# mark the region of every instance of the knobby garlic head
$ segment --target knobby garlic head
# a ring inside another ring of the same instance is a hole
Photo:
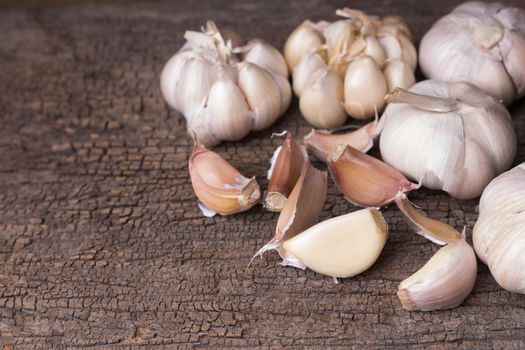
[[[496,178],[486,187],[480,200],[479,209],[479,217],[474,227],[473,238],[474,246],[478,256],[489,268],[496,281],[504,288],[513,292],[525,293],[525,253],[525,162],[502,174]]]
[[[500,3],[487,3],[472,1],[463,4],[457,7],[449,14],[442,18],[426,33],[421,42],[419,53],[421,69],[428,78],[449,81],[466,81],[476,85],[486,92],[502,100],[506,105],[525,94],[525,10],[513,7],[508,7]]]
[[[261,130],[270,126],[288,108],[291,98],[291,89],[288,79],[288,70],[285,60],[278,50],[261,40],[252,40],[242,46],[243,40],[238,34],[231,32],[220,32],[211,20],[201,32],[189,31],[185,33],[186,43],[166,64],[161,75],[161,91],[167,103],[172,107],[183,114],[187,121],[187,127],[195,132],[199,141],[208,146],[217,144],[222,140],[234,141],[243,138],[252,130]]]
[[[414,180],[421,180],[422,186],[446,191],[453,197],[461,199],[470,199],[479,196],[487,184],[496,176],[509,168],[515,156],[517,147],[516,136],[510,115],[504,106],[495,98],[490,96],[471,84],[460,82],[446,82],[427,80],[417,84],[409,90],[396,89],[385,98],[389,103],[380,121],[382,129],[380,140],[380,149],[383,160]]]
[[[400,17],[389,16],[382,19],[370,16],[360,11],[346,8],[335,13],[344,18],[332,23],[323,21],[315,23],[307,20],[294,30],[286,42],[284,51],[286,60],[293,73],[293,91],[299,98],[299,105],[301,112],[309,123],[319,128],[334,128],[343,125],[348,116],[359,119],[372,118],[377,110],[381,111],[384,107],[384,95],[394,87],[408,88],[415,83],[414,72],[417,62],[417,55],[407,26]]]

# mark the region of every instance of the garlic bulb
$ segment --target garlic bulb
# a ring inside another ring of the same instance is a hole
[[[473,236],[474,247],[478,256],[489,268],[496,281],[504,288],[512,292],[525,293],[525,256],[524,252],[525,248],[525,162],[502,174],[490,182],[483,192],[479,206],[479,217],[474,227]]]
[[[307,267],[319,273],[336,278],[352,277],[365,271],[372,266],[382,251],[388,236],[388,226],[381,212],[375,209],[363,209],[348,214],[335,217],[319,223],[291,238],[284,241],[283,249],[301,262]]]
[[[285,45],[285,57],[289,67],[293,72],[293,91],[299,98],[299,106],[302,114],[309,123],[318,128],[333,128],[341,126],[346,120],[348,115],[357,119],[365,119],[374,117],[376,111],[382,111],[385,105],[384,98],[388,88],[398,87],[408,88],[415,83],[414,71],[417,63],[417,53],[412,43],[408,28],[401,18],[392,16],[381,19],[369,16],[360,11],[346,8],[335,13],[344,18],[332,23],[305,21],[291,33]]]
[[[396,89],[385,98],[389,103],[379,123],[382,130],[380,141],[380,149],[383,160],[414,180],[421,180],[423,186],[446,191],[453,197],[461,199],[470,199],[479,196],[487,184],[496,176],[509,168],[515,156],[517,148],[516,136],[510,115],[502,104],[473,85],[461,82],[446,82],[427,80],[417,84],[409,90]]]
[[[224,140],[234,141],[243,138],[252,130],[262,130],[274,123],[278,117],[284,113],[290,104],[291,96],[291,87],[288,81],[288,69],[286,61],[278,50],[261,40],[251,40],[243,46],[244,40],[236,33],[229,31],[221,32],[213,22],[209,21],[202,33],[190,31],[185,33],[186,43],[166,64],[161,75],[161,91],[167,103],[173,108],[183,114],[187,121],[188,130],[192,130],[203,145],[212,146]]]
[[[507,105],[516,99],[525,95],[525,10],[517,7],[509,7],[500,3],[484,3],[477,1],[463,3],[457,7],[449,14],[437,21],[422,39],[419,52],[422,71],[428,78],[449,81],[465,81],[476,85],[484,91],[502,100]]]

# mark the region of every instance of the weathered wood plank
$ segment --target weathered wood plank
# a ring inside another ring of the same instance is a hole
[[[0,343],[6,349],[178,347],[212,348],[239,347],[317,347],[510,348],[525,348],[525,297],[507,292],[498,287],[485,266],[480,266],[474,293],[458,309],[428,313],[403,311],[395,293],[398,282],[422,266],[438,247],[411,233],[398,211],[391,207],[383,210],[392,230],[389,241],[378,263],[365,273],[335,286],[331,279],[311,272],[279,267],[277,254],[269,254],[246,270],[250,256],[271,237],[277,216],[258,207],[233,217],[203,218],[197,208],[186,166],[190,146],[183,118],[167,108],[158,89],[158,78],[164,62],[181,46],[183,30],[201,26],[207,18],[281,47],[290,31],[305,18],[333,18],[335,8],[352,4],[375,14],[404,14],[418,41],[431,24],[454,6],[455,1],[373,1],[350,4],[343,1],[177,1],[104,5],[97,1],[65,7],[66,1],[53,0],[50,7],[25,2],[9,5],[0,11],[0,279]],[[304,135],[310,128],[300,116],[296,99],[287,114],[268,131],[255,133],[241,142],[222,144],[215,149],[248,175],[257,175],[264,188],[269,158],[276,144],[269,140],[270,133],[287,129],[296,135]],[[430,214],[457,227],[475,224],[477,201],[457,201],[438,191],[420,190],[411,198]],[[322,219],[356,209],[346,202],[331,183]],[[512,109],[521,142],[516,163],[525,161],[525,102],[520,101]]]

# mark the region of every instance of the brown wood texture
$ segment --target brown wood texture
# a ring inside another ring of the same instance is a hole
[[[439,247],[414,234],[393,206],[382,210],[391,228],[388,243],[377,263],[367,272],[336,285],[331,279],[313,272],[281,267],[276,253],[270,253],[247,268],[250,257],[271,237],[278,217],[259,206],[237,216],[204,218],[198,209],[186,168],[191,143],[186,135],[184,118],[166,106],[159,89],[159,75],[165,61],[181,46],[185,29],[197,29],[209,18],[251,37],[260,37],[281,48],[289,32],[304,19],[335,19],[334,10],[349,4],[375,14],[397,14],[405,16],[417,41],[436,19],[452,9],[456,1],[295,1],[181,1],[174,2],[116,3],[51,1],[52,6],[7,3],[0,12],[0,344],[6,349],[62,349],[261,348],[478,348],[525,348],[525,296],[510,293],[497,286],[485,265],[479,264],[478,278],[472,295],[457,309],[434,312],[410,312],[403,309],[395,293],[398,283],[421,267]],[[248,176],[256,175],[263,189],[268,185],[265,176],[271,154],[279,142],[270,140],[271,133],[286,129],[299,137],[309,131],[294,99],[288,112],[269,130],[253,133],[241,142],[221,144],[214,149]],[[459,228],[475,224],[477,200],[463,201],[453,199],[441,192],[421,189],[410,197],[432,216]],[[321,219],[355,210],[329,181],[328,197]],[[525,101],[515,103],[511,108],[520,142],[516,164],[525,161]],[[377,145],[371,153],[378,156]]]

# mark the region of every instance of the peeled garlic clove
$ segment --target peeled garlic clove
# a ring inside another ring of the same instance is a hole
[[[319,130],[313,129],[309,134],[305,136],[303,140],[308,149],[312,151],[319,160],[326,162],[329,155],[334,148],[342,144],[347,144],[360,151],[366,153],[373,145],[373,140],[377,133],[377,121],[369,123],[354,131],[341,134],[334,134],[324,130]]]
[[[304,88],[317,70],[321,68],[326,67],[326,63],[321,56],[317,51],[311,51],[313,52],[306,53],[301,60],[296,66],[293,71],[293,89],[296,96],[300,96]]]
[[[461,239],[461,235],[451,226],[445,223],[429,218],[414,207],[410,202],[404,193],[399,192],[396,196],[395,201],[398,207],[402,212],[409,223],[413,226],[415,231],[419,234],[435,243],[442,245],[449,243],[455,243]]]
[[[176,88],[184,65],[188,60],[195,55],[190,51],[186,50],[183,48],[175,55],[171,57],[165,65],[161,74],[161,91],[167,103],[173,108],[181,112],[181,108],[178,101]]]
[[[176,89],[178,96],[178,104],[182,113],[186,115],[190,109],[197,105],[201,105],[206,102],[210,90],[212,86],[218,78],[218,69],[213,65],[207,61],[198,57],[194,57],[187,60],[182,69],[180,79],[176,85]]]
[[[382,67],[386,59],[386,55],[384,50],[382,46],[376,37],[372,36],[367,36],[365,39],[365,47],[364,54],[373,58],[378,66],[378,67]]]
[[[354,204],[366,207],[379,207],[391,203],[395,198],[398,192],[407,192],[419,188],[419,186],[408,181],[405,176],[398,171],[387,164],[356,149],[348,145],[343,144],[338,146],[332,151],[327,160],[328,168],[336,185],[349,201]]]
[[[394,59],[387,62],[386,66],[383,71],[387,84],[388,91],[392,91],[396,87],[407,89],[414,85],[416,81],[415,77],[413,72],[407,63],[398,59]]]
[[[194,139],[195,145],[191,156],[189,160],[189,173],[194,191],[198,198],[205,206],[208,210],[202,212],[208,216],[214,212],[224,215],[229,215],[248,210],[260,201],[260,192],[259,187],[254,177],[249,179],[245,177],[236,169],[216,153],[211,151]]]
[[[416,310],[429,311],[433,310],[453,308],[460,305],[468,296],[473,289],[476,279],[477,267],[476,258],[473,249],[464,239],[460,239],[458,242],[450,243],[443,247],[419,270],[414,274],[400,283],[397,294],[401,301],[404,308],[408,310]]]
[[[268,127],[279,117],[279,113],[282,107],[282,99],[279,87],[269,72],[253,64],[246,62],[241,62],[238,67],[238,83],[241,90],[245,96],[250,108],[254,113],[254,130],[262,130]]]
[[[232,141],[239,140],[248,134],[252,127],[253,123],[253,117],[248,105],[241,91],[237,85],[227,77],[223,77],[215,82],[210,91],[207,105],[210,116],[209,122],[210,128],[214,131],[214,135],[220,139]]]
[[[279,212],[281,211],[301,174],[302,167],[308,160],[305,148],[293,139],[291,135],[286,132],[287,136],[282,146],[278,147],[271,159],[271,166],[268,172],[268,177],[269,181],[268,188],[268,193],[265,199],[265,208],[270,211]]]
[[[388,235],[387,224],[380,211],[373,209],[363,209],[348,214],[329,219],[318,224],[295,236],[284,241],[283,247],[286,252],[290,253],[310,269],[322,274],[334,277],[352,277],[365,271],[372,266],[379,256],[386,242]]]
[[[327,186],[327,173],[315,169],[309,162],[305,162],[301,170],[301,174],[286,202],[279,216],[274,237],[254,255],[254,259],[257,255],[261,256],[265,252],[273,249],[277,249],[283,260],[283,265],[289,265],[304,268],[302,264],[295,259],[291,254],[286,254],[282,247],[282,241],[286,239],[294,236],[308,228],[317,222],[326,198]]]
[[[387,92],[387,84],[383,74],[375,62],[374,59],[368,56],[363,56],[357,58],[349,64],[344,81],[344,106],[347,113],[352,117],[358,119],[366,119],[374,116],[376,110],[381,111],[385,105],[384,98]]]
[[[325,67],[316,71],[306,86],[302,90],[299,102],[300,111],[308,122],[312,125],[319,128],[333,128],[341,126],[347,118],[342,104],[343,100],[343,84],[339,76],[329,67]]]
[[[244,47],[237,48],[234,52],[241,53],[244,61],[254,64],[270,72],[286,77],[288,76],[288,69],[286,61],[279,51],[267,43],[261,40],[252,40]]]
[[[284,56],[289,67],[292,71],[307,51],[319,48],[324,43],[324,39],[315,27],[313,23],[307,20],[305,21],[292,32],[285,43],[284,50]]]

